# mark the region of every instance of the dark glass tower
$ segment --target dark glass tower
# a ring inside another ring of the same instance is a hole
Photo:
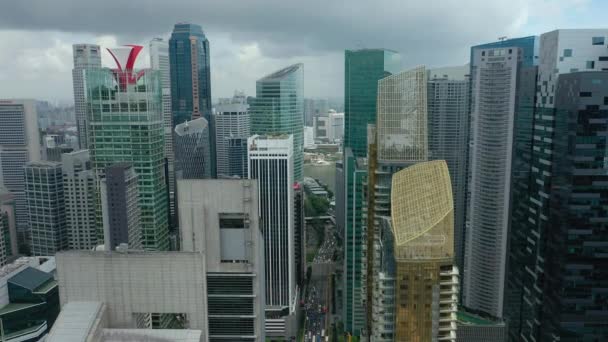
[[[203,116],[210,125],[209,141],[211,156],[210,162],[212,177],[216,176],[215,157],[215,132],[211,114],[212,109],[211,98],[210,57],[209,42],[200,26],[195,24],[176,24],[169,41],[170,68],[173,121],[174,126]]]

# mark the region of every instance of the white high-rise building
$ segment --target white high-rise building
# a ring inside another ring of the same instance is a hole
[[[101,68],[101,53],[99,45],[87,44],[73,44],[73,58],[74,66],[72,71],[75,111],[75,115],[77,124],[79,143],[80,149],[86,149],[88,145],[88,138],[87,115],[85,91],[85,81],[84,71],[89,68]]]
[[[25,188],[24,167],[27,162],[41,161],[41,157],[35,100],[0,100],[0,184],[15,195],[15,212],[17,229],[19,233],[27,232],[29,225],[26,203]]]
[[[268,317],[266,321],[266,334],[273,336],[288,334],[290,327],[287,318],[278,318],[284,310],[288,310],[289,314],[295,313],[297,292],[295,278],[294,221],[293,186],[294,182],[293,135],[264,136],[254,135],[248,139],[248,164],[249,179],[258,180],[259,194],[259,208],[262,230],[264,238],[266,302],[266,311]]]
[[[231,138],[242,138],[247,139],[250,135],[251,125],[249,111],[249,106],[245,101],[245,97],[240,93],[236,93],[234,98],[218,105],[216,109],[214,118],[215,122],[216,146],[216,155],[217,175],[233,176],[230,171],[229,143]]]
[[[97,230],[95,218],[96,202],[96,194],[95,190],[96,184],[95,177],[95,173],[91,166],[89,150],[81,150],[69,153],[66,153],[61,156],[66,217],[68,240],[69,249],[78,249],[89,250],[97,246]]]
[[[155,38],[150,41],[150,67],[155,70],[159,70],[161,83],[161,104],[165,141],[164,151],[167,162],[167,181],[169,192],[169,206],[171,217],[175,217],[177,215],[176,211],[175,200],[176,181],[175,176],[175,157],[173,143],[173,128],[171,102],[171,83],[170,72],[169,51],[168,42],[160,38]]]

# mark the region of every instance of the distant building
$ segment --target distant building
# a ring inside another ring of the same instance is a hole
[[[299,181],[303,179],[303,148],[304,142],[303,131],[304,127],[303,116],[304,64],[294,64],[266,76],[256,81],[256,98],[250,109],[252,134],[267,135],[288,134],[293,135],[294,180]]]
[[[334,110],[329,110],[329,112],[315,117],[314,120],[314,137],[315,141],[331,143],[341,142],[343,140],[344,130],[344,113],[338,113]]]
[[[43,256],[45,257],[22,257],[0,268],[0,318],[2,322],[3,340],[8,342],[31,341],[39,341],[47,333],[56,320],[60,310],[58,285],[55,279],[55,261],[53,257]]]
[[[0,261],[0,267],[5,265],[13,257],[18,254],[17,234],[15,216],[15,208],[14,195],[5,189],[0,187],[0,248],[2,255]]]
[[[82,150],[74,152],[68,153],[62,155],[62,161],[63,185],[65,201],[66,220],[69,249],[82,249],[89,250],[97,246],[98,242],[97,237],[96,214],[96,182],[95,173],[92,167],[88,150]]]
[[[31,253],[36,256],[53,255],[57,252],[68,248],[68,237],[66,221],[66,214],[61,163],[53,162],[30,162],[24,167],[25,173],[25,188],[27,203],[27,208],[30,221],[30,239]]]
[[[314,127],[305,126],[303,131],[304,137],[304,148],[310,148],[315,147],[314,134]]]
[[[14,194],[16,222],[20,242],[25,243],[29,224],[29,218],[26,205],[24,173],[23,168],[27,162],[41,161],[39,134],[35,102],[31,100],[0,100],[0,185],[4,185],[6,189]]]
[[[210,134],[209,127],[207,120],[203,118],[199,118],[194,120],[181,123],[175,126],[174,142],[176,166],[176,179],[202,179],[211,177],[211,156],[210,147],[208,143]]]
[[[247,146],[247,138],[228,138],[228,173],[230,177],[247,178],[248,176]]]
[[[78,134],[79,145],[81,149],[87,149],[88,145],[88,128],[87,115],[86,90],[86,84],[85,70],[93,68],[102,68],[101,57],[101,51],[99,45],[89,44],[75,44],[72,46],[73,54],[73,64],[72,75],[74,95],[75,112]]]
[[[138,250],[142,248],[141,215],[139,204],[140,194],[138,188],[138,176],[135,172],[134,168],[128,163],[119,163],[106,167],[104,175],[100,182],[100,193],[102,212],[104,243],[105,250],[112,251],[122,244],[127,244],[130,249]]]
[[[178,180],[178,198],[179,202],[181,247],[182,251],[205,253],[205,264],[201,270],[206,277],[207,301],[207,323],[210,341],[225,340],[265,341],[264,325],[265,319],[264,240],[259,224],[258,187],[257,181],[233,179],[216,180]],[[212,196],[208,194],[221,194],[221,196]]]
[[[216,131],[216,141],[217,175],[234,176],[230,171],[230,164],[231,162],[229,154],[230,144],[230,139],[247,139],[250,135],[251,127],[249,111],[249,105],[243,102],[245,100],[241,97],[236,97],[229,103],[222,103],[215,107],[216,112],[214,116]]]
[[[294,243],[294,202],[293,186],[294,182],[293,169],[293,135],[264,136],[254,135],[248,139],[249,179],[257,180],[259,185],[259,204],[264,240],[266,307],[266,334],[270,336],[283,336],[289,337],[296,335],[297,325],[295,316],[297,297],[296,271]]]

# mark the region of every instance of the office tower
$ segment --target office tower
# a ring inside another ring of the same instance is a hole
[[[394,335],[388,325],[374,321],[376,312],[387,312],[391,310],[390,305],[395,302],[395,298],[390,299],[390,293],[383,300],[374,300],[381,297],[384,288],[394,286],[394,278],[383,269],[383,249],[388,244],[382,242],[382,219],[391,216],[391,192],[393,175],[399,170],[417,163],[426,161],[428,157],[427,116],[427,73],[424,67],[418,67],[413,69],[389,76],[378,81],[377,118],[375,126],[368,126],[368,172],[365,196],[367,213],[364,224],[367,229],[363,235],[364,243],[363,247],[365,257],[362,268],[362,290],[365,296],[367,331],[372,335],[389,337]]]
[[[230,139],[237,138],[247,139],[250,135],[251,127],[249,112],[248,113],[249,105],[244,102],[243,96],[239,97],[235,97],[229,103],[220,103],[215,109],[216,111],[214,116],[215,124],[216,143],[217,175],[234,176],[230,171],[230,159],[229,155],[230,143]]]
[[[0,100],[0,184],[15,195],[15,210],[17,230],[19,234],[20,243],[28,243],[25,236],[29,228],[29,220],[26,206],[24,172],[23,167],[28,162],[40,161],[41,157],[39,142],[39,136],[35,100]]]
[[[142,248],[141,219],[141,210],[139,205],[138,176],[130,163],[116,163],[105,168],[104,177],[100,182],[100,193],[102,212],[104,240],[104,249],[110,251],[115,249],[122,244],[128,244],[128,248],[136,250]]]
[[[458,269],[454,266],[453,205],[449,172],[445,161],[433,161],[413,165],[393,175],[391,197],[391,221],[394,243],[393,252],[395,263],[395,341],[456,341],[456,316],[458,296]]]
[[[454,221],[455,264],[462,270],[464,266],[464,254],[466,190],[469,114],[469,84],[468,77],[463,76],[469,71],[469,66],[450,68],[455,71],[451,73],[446,69],[429,70],[427,97],[428,105],[428,126],[429,160],[446,160],[450,173],[454,203]]]
[[[47,161],[61,162],[61,155],[64,153],[68,153],[73,151],[73,148],[67,144],[64,135],[48,134],[43,137],[42,142],[42,160]]]
[[[2,333],[4,341],[37,341],[44,340],[45,336],[53,325],[60,311],[58,285],[55,276],[55,258],[51,256],[41,257],[21,257],[0,268],[0,319],[2,323]]]
[[[314,117],[314,140],[322,142],[328,142],[329,138],[329,117],[327,113],[324,115]]]
[[[247,138],[228,138],[228,173],[231,177],[246,178],[248,177],[247,144]]]
[[[175,158],[173,148],[173,120],[172,113],[171,90],[170,65],[169,58],[169,44],[161,38],[155,38],[150,41],[150,65],[151,69],[159,71],[161,83],[161,101],[164,130],[164,143],[165,157],[167,161],[166,183],[169,194],[169,206],[170,222],[175,222],[174,217],[176,216],[175,201],[175,171],[174,166]]]
[[[344,131],[344,113],[338,113],[334,110],[329,110],[329,125],[328,129],[329,129],[328,137],[331,143],[340,143],[343,141]]]
[[[305,125],[303,133],[304,137],[304,148],[313,148],[315,147],[314,134],[314,127],[310,127],[306,126]]]
[[[222,179],[220,180],[178,180],[178,191],[181,245],[183,251],[204,253],[205,257],[204,269],[198,270],[206,276],[207,305],[207,323],[210,341],[230,340],[249,341],[265,341],[264,327],[265,317],[264,241],[260,227],[258,201],[258,182],[250,180]],[[212,196],[208,194],[221,194],[221,196]]]
[[[53,255],[58,251],[63,250],[68,248],[68,241],[63,183],[61,163],[53,162],[30,162],[24,167],[25,175],[25,190],[27,202],[27,207],[30,224],[30,242],[32,254],[38,256]]]
[[[304,123],[305,126],[313,126],[314,122],[314,101],[313,99],[305,98],[303,103]]]
[[[345,50],[345,121],[344,146],[352,148],[354,157],[366,157],[367,147],[366,141],[368,124],[375,124],[376,120],[377,86],[380,79],[400,71],[401,63],[401,56],[396,52],[383,49],[363,49],[359,50]]]
[[[521,204],[521,214],[512,218],[505,302],[505,316],[508,324],[510,340],[534,339],[539,340],[606,340],[606,326],[600,314],[607,309],[602,301],[597,301],[597,287],[604,287],[605,266],[598,253],[599,239],[605,240],[604,213],[599,209],[603,204],[601,184],[605,167],[601,161],[605,149],[606,85],[607,79],[604,72],[608,67],[606,54],[608,30],[557,30],[541,35],[538,74],[538,86],[534,116],[527,198]]]
[[[259,186],[259,208],[262,232],[264,237],[266,308],[266,333],[271,336],[292,336],[297,325],[295,321],[295,307],[297,300],[297,286],[295,282],[294,217],[294,196],[293,192],[294,176],[294,171],[293,135],[266,136],[254,135],[248,139],[249,179],[257,179]]]
[[[365,323],[365,312],[363,300],[364,295],[361,291],[362,273],[362,264],[364,244],[363,238],[364,220],[362,214],[365,206],[364,183],[367,179],[367,166],[365,158],[367,154],[367,125],[376,123],[376,112],[378,81],[387,76],[399,71],[400,67],[400,55],[392,51],[381,49],[345,50],[345,95],[344,104],[345,108],[344,157],[343,165],[344,179],[344,195],[338,198],[344,198],[344,204],[336,203],[336,206],[344,206],[344,241],[354,241],[354,243],[345,245],[343,286],[344,296],[342,313],[345,324],[345,330],[358,336]]]
[[[68,153],[62,155],[63,186],[64,190],[66,219],[68,242],[69,249],[82,249],[89,250],[97,246],[96,207],[96,183],[95,172],[92,167],[88,150],[82,150],[74,152]]]
[[[300,182],[303,178],[303,106],[304,68],[303,64],[294,64],[266,76],[256,81],[256,98],[250,109],[251,115],[251,133],[264,135],[287,134],[293,135],[294,171],[294,179]]]
[[[74,97],[75,112],[78,134],[79,145],[81,149],[86,149],[88,145],[88,138],[87,129],[88,131],[87,116],[86,89],[86,79],[84,75],[86,69],[101,68],[101,51],[99,45],[87,44],[73,44],[73,60],[74,66],[72,70],[72,74]]]
[[[466,230],[463,287],[463,305],[470,309],[488,314],[495,317],[502,317],[506,266],[506,251],[511,210],[510,201],[512,193],[512,167],[517,156],[512,152],[517,139],[516,123],[520,104],[517,94],[520,74],[527,58],[532,52],[525,44],[529,38],[514,39],[511,45],[501,42],[498,48],[491,44],[472,48],[471,87],[471,118],[469,168],[470,175]],[[534,46],[534,36],[530,46]]]
[[[301,183],[296,183],[293,185],[294,197],[294,254],[296,266],[296,282],[299,287],[303,287],[306,273],[306,231],[304,207],[305,201],[305,193]]]
[[[200,25],[181,23],[175,25],[169,43],[172,113],[174,126],[201,117],[206,119],[210,126],[209,145],[211,154],[210,167],[212,178],[216,176],[215,156],[216,150],[215,143],[214,124],[212,115],[210,65],[210,53],[209,42]]]
[[[175,126],[174,145],[175,153],[176,179],[202,179],[211,177],[211,159],[210,147],[208,143],[210,131],[207,120],[203,118],[200,118],[182,123]]]
[[[86,69],[89,136],[91,160],[98,178],[103,176],[106,167],[121,162],[131,162],[138,176],[139,203],[141,212],[141,225],[144,248],[150,250],[165,250],[169,249],[168,226],[168,205],[164,175],[164,138],[159,71],[149,70],[137,71],[132,69],[141,46],[133,46],[130,53],[114,52],[115,57],[129,56],[127,61],[117,59],[118,69]]]
[[[17,242],[17,234],[15,218],[15,208],[14,195],[5,189],[0,187],[0,245],[0,249],[2,249],[3,258],[0,262],[0,267],[5,265],[10,259],[19,253]]]

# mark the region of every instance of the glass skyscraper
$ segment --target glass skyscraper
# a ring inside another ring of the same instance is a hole
[[[212,177],[216,176],[215,155],[215,131],[212,119],[211,86],[210,71],[210,51],[209,42],[200,26],[195,24],[180,23],[175,25],[169,43],[169,52],[171,87],[171,98],[173,117],[173,126],[201,117],[205,118],[210,126],[209,142],[211,155],[211,167]]]
[[[303,114],[303,93],[304,81],[303,64],[294,64],[264,77],[256,82],[256,97],[250,108],[251,124],[251,134],[267,135],[282,134],[293,134],[294,174],[295,181],[302,181],[303,177]]]
[[[141,213],[142,245],[146,250],[169,250],[168,210],[164,166],[164,134],[161,104],[161,85],[159,72],[154,70],[137,71],[129,69],[123,70],[103,69],[86,69],[89,146],[93,166],[99,178],[103,177],[105,168],[119,162],[130,162],[137,173]]]

